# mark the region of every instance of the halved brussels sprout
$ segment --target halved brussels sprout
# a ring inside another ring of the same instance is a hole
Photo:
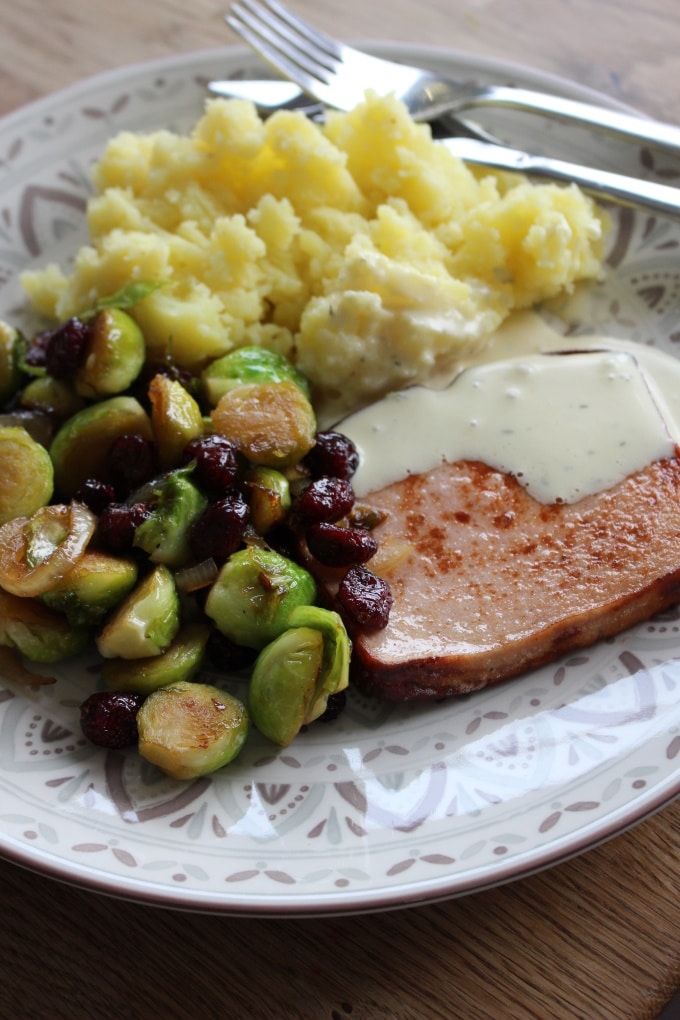
[[[146,695],[159,688],[172,683],[191,680],[195,675],[201,666],[210,632],[210,628],[205,624],[197,622],[184,625],[171,645],[160,655],[135,660],[109,659],[102,665],[102,675],[109,689]]]
[[[299,606],[292,610],[288,622],[290,627],[306,627],[318,630],[323,637],[323,658],[321,671],[314,697],[304,721],[305,725],[320,716],[326,710],[328,697],[348,688],[351,651],[351,643],[344,624],[340,616],[336,612],[317,606]]]
[[[137,377],[144,363],[146,352],[144,337],[136,322],[125,312],[115,307],[99,309],[90,323],[90,332],[82,364],[74,378],[76,392],[84,397],[93,398],[123,393]]]
[[[248,707],[254,724],[263,735],[284,748],[292,742],[303,724],[313,700],[321,672],[323,656],[323,637],[320,631],[305,627],[295,627],[287,630],[263,649],[256,660],[248,689]]]
[[[69,572],[48,591],[41,596],[43,602],[51,608],[64,614],[71,625],[78,626],[96,625],[129,594],[136,584],[138,573],[137,563],[129,557],[117,556],[98,550],[87,549]]]
[[[286,629],[290,612],[299,605],[312,603],[316,596],[316,585],[310,573],[290,560],[272,550],[251,546],[232,555],[222,568],[208,595],[204,611],[216,624],[221,633],[237,644],[256,649],[262,648]]]
[[[226,392],[210,415],[215,431],[229,438],[251,463],[277,468],[289,467],[299,462],[314,445],[316,434],[316,418],[310,402],[298,386],[289,381],[261,384],[243,384]]]
[[[20,516],[30,516],[49,502],[53,494],[54,482],[54,472],[50,457],[46,449],[30,436],[23,427],[1,427],[0,432],[0,525]]]
[[[72,388],[67,382],[46,375],[32,379],[23,389],[20,398],[21,406],[27,409],[40,411],[64,420],[83,409],[85,402]]]
[[[284,519],[291,506],[290,483],[284,474],[272,468],[257,466],[249,472],[245,480],[250,493],[249,502],[251,514],[251,523],[258,534],[265,535],[278,523]]]
[[[233,696],[211,685],[183,681],[159,688],[146,698],[137,715],[140,755],[157,766],[174,779],[187,780],[211,773],[229,763],[238,755],[247,737],[249,722],[245,705]]]
[[[87,479],[95,477],[105,481],[111,480],[107,468],[107,455],[114,441],[124,434],[138,434],[149,440],[153,440],[153,434],[149,417],[143,407],[135,398],[127,396],[116,396],[88,406],[68,419],[61,427],[53,440],[50,451],[55,473],[55,487],[62,496],[71,498]]]
[[[213,408],[227,391],[239,385],[254,383],[258,384],[287,381],[295,383],[309,400],[311,395],[310,386],[305,376],[287,359],[282,355],[262,347],[252,346],[244,346],[214,361],[203,371],[201,378],[206,400]]]
[[[193,396],[179,382],[159,373],[152,380],[149,387],[149,396],[151,403],[151,423],[159,453],[160,464],[163,469],[168,469],[178,466],[185,447],[189,441],[203,434],[204,424],[200,408]]]
[[[30,518],[18,517],[0,526],[0,586],[13,594],[25,597],[41,595],[55,587],[76,565],[84,553],[96,527],[96,518],[86,506],[77,502],[68,505],[58,504],[42,507]]]
[[[146,552],[153,563],[162,563],[174,569],[184,566],[192,556],[187,537],[191,526],[207,506],[207,499],[189,477],[190,469],[171,472],[159,481],[154,493],[154,504],[150,516],[135,530],[134,545]]]
[[[260,652],[254,666],[249,686],[248,703],[253,722],[263,734],[280,746],[288,746],[302,727],[320,717],[326,709],[329,696],[345,689],[349,681],[350,643],[342,620],[336,613],[316,606],[299,606],[289,614],[289,628]]]
[[[138,659],[159,655],[168,648],[178,633],[180,624],[180,606],[173,575],[167,567],[159,565],[137,585],[119,606],[96,640],[97,647],[101,655],[106,658]]]
[[[90,636],[87,628],[69,626],[63,615],[48,608],[36,599],[16,596],[0,590],[0,645],[13,648],[30,661],[48,663],[64,660],[81,653],[87,645]]]

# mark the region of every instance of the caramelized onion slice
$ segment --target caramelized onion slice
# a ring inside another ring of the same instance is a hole
[[[181,594],[189,593],[210,586],[215,580],[219,572],[215,559],[208,558],[180,570],[175,575],[175,581],[177,589]]]
[[[30,518],[20,517],[4,524],[0,529],[0,586],[12,594],[29,597],[34,597],[49,591],[74,567],[87,547],[96,527],[96,517],[84,504],[74,501],[68,505],[62,504],[44,507]],[[31,564],[31,547],[40,547],[41,529],[44,535],[39,563]],[[54,543],[52,536],[60,530],[64,534],[63,540]],[[33,539],[28,538],[32,531]]]

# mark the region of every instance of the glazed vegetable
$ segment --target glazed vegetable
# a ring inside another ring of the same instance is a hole
[[[277,353],[261,347],[250,347],[246,346],[235,350],[224,356],[215,360],[203,371],[201,379],[206,398],[210,406],[214,407],[227,391],[243,384],[262,384],[284,382],[292,382],[297,385],[306,397],[310,399],[310,387],[306,378],[288,359]]]
[[[245,707],[240,700],[211,685],[180,681],[156,690],[145,700],[137,715],[139,738],[139,753],[173,778],[187,780],[210,773],[224,766],[236,757],[245,743],[248,731],[248,715]]]
[[[255,664],[249,685],[248,706],[254,723],[261,732],[275,743],[285,747],[291,743],[301,728],[317,719],[326,709],[329,696],[345,689],[348,685],[350,646],[342,621],[335,613],[313,606],[298,606],[288,617],[289,628],[260,652]]]
[[[63,498],[71,498],[88,479],[93,477],[108,481],[111,476],[108,460],[108,453],[115,439],[128,434],[137,434],[151,441],[153,435],[150,419],[143,407],[134,397],[121,394],[88,406],[68,419],[57,432],[50,449],[55,475],[55,488]]]
[[[89,639],[87,628],[70,626],[62,615],[48,608],[36,600],[9,594],[0,590],[0,645],[15,649],[31,662],[51,663],[67,659],[83,651]]]
[[[85,402],[67,382],[45,375],[31,380],[22,390],[20,401],[22,407],[30,410],[39,411],[63,421],[84,408]]]
[[[184,567],[191,557],[189,536],[192,525],[207,506],[207,498],[191,480],[189,471],[178,470],[167,475],[153,486],[152,507],[149,516],[135,529],[133,546],[145,551],[152,562],[165,564],[172,568]]]
[[[179,465],[184,449],[189,442],[202,434],[204,427],[203,418],[198,404],[181,383],[159,373],[153,378],[149,387],[149,396],[151,403],[151,420],[153,433],[158,448],[160,465],[165,470]]]
[[[316,595],[316,586],[312,577],[306,570],[275,551],[253,546],[233,554],[221,570],[206,600],[205,612],[216,624],[220,632],[237,644],[256,649],[261,649],[286,629],[289,615],[296,606],[313,602]]]
[[[220,399],[211,416],[215,431],[228,437],[251,463],[277,468],[283,468],[294,465],[302,459],[314,445],[316,428],[315,416],[311,404],[299,387],[294,382],[285,381],[261,384],[243,384],[227,391]]]
[[[145,344],[143,334],[132,318],[119,308],[105,308],[100,310],[88,324],[89,334],[79,367],[74,376],[75,391],[82,396],[92,398],[119,394],[126,390],[137,377],[145,361]]]
[[[251,524],[260,535],[265,535],[276,525],[283,521],[291,507],[290,483],[284,474],[272,468],[259,466],[252,469],[246,477],[246,485],[250,493]]]
[[[54,474],[51,460],[45,448],[33,439],[23,427],[1,427],[0,432],[0,525],[20,516],[29,516],[50,501],[54,486]]]
[[[136,659],[159,655],[169,647],[179,631],[180,621],[179,601],[173,576],[167,567],[159,565],[133,589],[109,620],[96,641],[100,654],[106,658]]]
[[[84,552],[95,530],[96,519],[86,506],[73,501],[70,505],[58,504],[40,508],[31,518],[18,517],[0,527],[0,586],[10,593],[24,597],[42,595],[55,587],[77,564]]]
[[[183,626],[174,640],[166,650],[159,655],[132,660],[114,659],[106,661],[102,668],[102,675],[110,689],[146,695],[159,688],[169,684],[193,679],[202,664],[210,631],[207,625],[200,623],[190,623]]]
[[[105,616],[125,598],[135,585],[138,574],[138,568],[134,558],[110,555],[104,551],[87,549],[68,573],[40,597],[45,605],[64,614],[69,623],[74,626],[88,626],[99,625]]]

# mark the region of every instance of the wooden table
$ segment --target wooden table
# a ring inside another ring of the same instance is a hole
[[[2,862],[3,921],[0,927],[0,1016],[6,1020],[77,1018],[283,1018],[357,1020],[436,1018],[470,1020],[645,1020],[655,1018],[680,984],[680,868],[680,801],[630,831],[573,861],[507,886],[446,903],[359,918],[291,920],[232,919],[151,908],[68,887]],[[680,121],[680,23],[672,0],[471,0],[395,0],[371,3],[292,0],[292,7],[327,30],[350,39],[378,38],[438,45],[522,63],[578,80],[662,118]],[[223,5],[205,0],[157,0],[147,5],[136,0],[25,0],[3,6],[0,16],[0,114],[88,75],[134,61],[237,42],[222,22]]]

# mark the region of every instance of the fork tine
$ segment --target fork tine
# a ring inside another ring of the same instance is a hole
[[[304,22],[299,22],[301,28],[296,24],[297,19],[283,17],[287,12],[281,7],[282,15],[269,4],[260,3],[256,0],[242,0],[232,5],[231,13],[240,19],[249,29],[257,34],[284,58],[290,57],[304,70],[328,82],[328,74],[335,71],[340,58],[331,53],[326,44],[326,38],[317,33]],[[336,45],[334,52],[339,52]]]
[[[343,58],[340,47],[336,40],[322,32],[275,0],[261,0],[261,5],[266,7],[300,35],[323,51],[337,62]]]
[[[294,81],[304,90],[312,94],[326,81],[328,72],[325,68],[318,66],[309,73],[307,69],[309,62],[301,51],[288,42],[282,51],[280,41],[272,31],[251,18],[248,12],[243,9],[240,4],[234,4],[231,13],[226,19],[231,28],[247,42],[251,47],[256,52],[284,77]]]

